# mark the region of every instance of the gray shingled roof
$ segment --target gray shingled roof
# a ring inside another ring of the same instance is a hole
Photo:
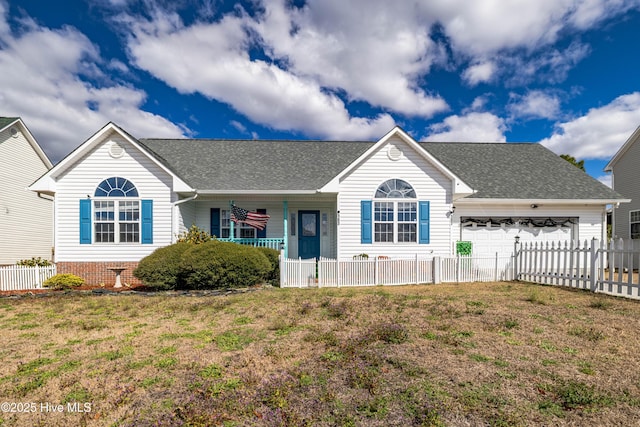
[[[214,140],[200,139],[188,140],[140,139],[139,141],[149,149],[174,172],[194,188],[205,191],[314,191],[325,185],[374,144],[370,142],[292,141],[286,140],[277,141],[255,140]]]
[[[424,142],[419,144],[476,191],[470,198],[539,199],[625,199],[622,196],[539,144],[527,143],[449,143]]]
[[[18,119],[17,117],[0,117],[0,129],[2,129],[12,123]]]
[[[191,186],[201,191],[314,191],[322,187],[346,168],[369,148],[373,146],[373,142],[230,140],[195,139],[189,140],[163,139],[140,139],[141,144]],[[469,197],[478,198],[531,199],[624,199],[620,195],[567,162],[539,144],[523,143],[449,143],[423,142],[418,144],[430,153],[477,192]]]

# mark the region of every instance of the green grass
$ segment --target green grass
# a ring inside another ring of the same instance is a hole
[[[640,303],[563,289],[518,283],[468,284],[380,288],[296,290],[267,289],[238,295],[184,298],[161,295],[80,296],[58,295],[40,299],[27,298],[0,300],[0,321],[4,324],[0,371],[0,395],[7,401],[89,402],[93,412],[84,415],[65,413],[42,421],[40,414],[0,415],[0,425],[76,425],[121,427],[147,425],[232,426],[250,425],[283,426],[376,426],[397,425],[422,426],[477,425],[506,426],[569,425],[634,425],[640,406],[640,381],[632,368],[640,351],[635,325],[640,321]]]

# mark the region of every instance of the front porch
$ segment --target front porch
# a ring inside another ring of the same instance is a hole
[[[257,247],[265,247],[284,252],[284,257],[303,258],[337,257],[337,205],[335,195],[309,195],[286,195],[258,195],[244,196],[232,199],[210,195],[201,195],[196,198],[177,203],[175,215],[175,235],[194,224],[199,228],[207,231],[218,240]],[[236,223],[231,220],[231,209],[233,205],[251,212],[270,215],[265,229],[260,230],[243,223]]]

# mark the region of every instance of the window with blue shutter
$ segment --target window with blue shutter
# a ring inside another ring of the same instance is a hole
[[[141,244],[153,244],[153,200],[141,200]]]
[[[361,244],[372,244],[372,201],[368,200],[361,200]]]
[[[369,233],[367,237],[369,243],[414,243],[425,244],[429,243],[429,201],[416,201],[417,195],[413,187],[406,181],[399,179],[391,179],[384,182],[377,188],[374,200],[366,202],[366,213],[364,203],[361,207],[362,211],[362,243],[365,243],[365,232]],[[365,213],[369,215],[365,221]]]
[[[215,237],[219,238],[221,237],[220,228],[220,208],[211,208],[210,211],[210,234]]]
[[[256,232],[256,237],[259,238],[266,238],[267,234],[267,228],[265,225],[265,228],[261,230],[259,228]],[[266,214],[268,210],[264,209],[257,209],[256,213]]]
[[[80,199],[80,244],[103,243],[113,243],[117,244],[132,243],[153,244],[153,200],[140,200],[138,191],[134,184],[126,178],[118,177],[112,177],[104,180],[97,186],[92,199]]]
[[[419,201],[419,244],[429,244],[430,240],[430,201]]]
[[[92,234],[91,219],[91,199],[80,199],[79,204],[79,222],[80,226],[79,230],[80,238],[80,244],[91,244],[92,240],[91,238]]]

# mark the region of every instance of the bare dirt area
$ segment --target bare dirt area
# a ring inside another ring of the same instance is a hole
[[[510,282],[341,289],[263,289],[248,293],[212,296],[75,293],[0,299],[0,322],[3,344],[0,348],[0,426],[152,426],[305,426],[438,426],[637,425],[640,412],[640,373],[637,369],[637,357],[640,352],[640,302],[550,286]]]

